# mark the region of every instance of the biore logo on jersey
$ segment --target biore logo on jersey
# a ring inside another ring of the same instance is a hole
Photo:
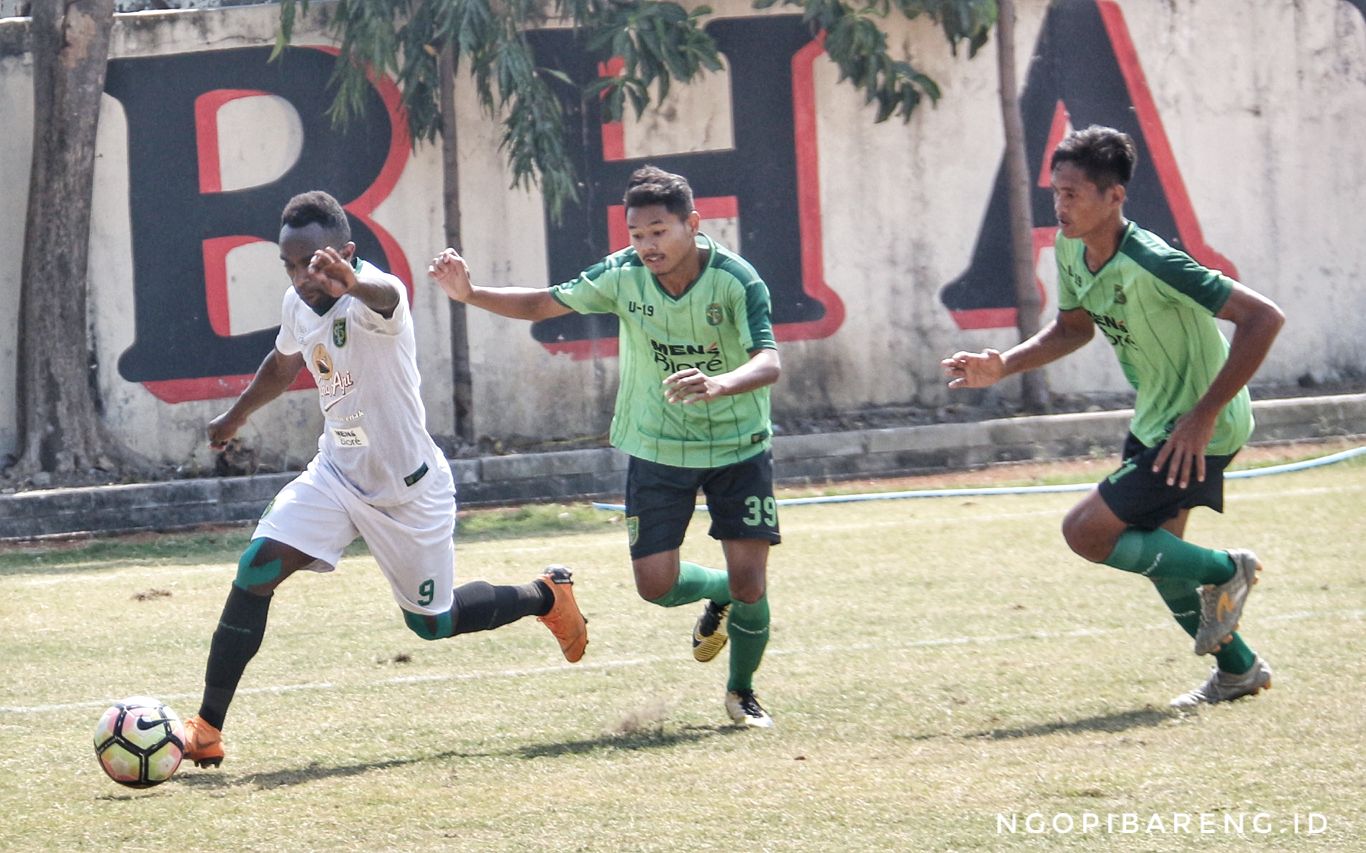
[[[332,428],[332,433],[338,447],[360,447],[369,446],[368,437],[362,427],[356,426],[345,428]]]
[[[713,374],[722,371],[724,363],[716,343],[705,347],[694,344],[666,344],[651,339],[651,345],[654,361],[662,367],[665,373],[670,374],[687,368],[694,367],[708,374]]]
[[[1124,321],[1113,318],[1108,315],[1092,312],[1088,310],[1088,314],[1096,325],[1106,337],[1112,346],[1122,346],[1133,345],[1134,341]]]

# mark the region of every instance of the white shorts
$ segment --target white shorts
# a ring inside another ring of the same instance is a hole
[[[359,535],[363,538],[391,586],[395,600],[403,610],[430,616],[448,612],[453,606],[455,501],[452,479],[444,467],[430,473],[438,477],[445,473],[446,489],[433,484],[412,500],[399,505],[378,507],[369,504],[352,492],[329,466],[315,457],[304,471],[277,494],[256,527],[252,538],[270,538],[316,559],[308,568],[315,571],[332,571],[348,545]]]

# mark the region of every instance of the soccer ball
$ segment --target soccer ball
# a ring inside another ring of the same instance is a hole
[[[94,734],[94,748],[101,767],[112,780],[129,787],[144,788],[155,786],[170,778],[181,763],[186,736],[182,722],[172,709],[152,697],[134,696],[115,703],[102,714]]]

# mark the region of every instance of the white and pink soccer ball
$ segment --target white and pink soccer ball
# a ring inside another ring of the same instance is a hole
[[[101,767],[110,778],[123,785],[136,788],[152,787],[169,779],[181,764],[186,736],[181,720],[172,709],[153,698],[145,696],[133,696],[114,703],[102,714],[94,733],[94,748]]]

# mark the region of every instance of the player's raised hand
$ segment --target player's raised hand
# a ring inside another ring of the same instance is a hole
[[[996,349],[986,349],[979,353],[972,353],[960,351],[941,361],[941,365],[949,379],[948,388],[982,388],[991,386],[1005,376],[1005,365],[1001,354]]]
[[[339,297],[349,292],[355,287],[357,280],[349,260],[332,247],[325,247],[316,251],[310,260],[309,267],[310,276],[332,297]]]
[[[429,275],[451,299],[461,302],[468,301],[473,291],[468,265],[464,258],[452,248],[447,248],[432,260],[428,271]]]

